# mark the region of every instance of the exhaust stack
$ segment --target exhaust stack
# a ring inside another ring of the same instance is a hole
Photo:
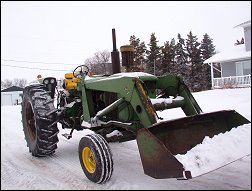
[[[115,29],[112,29],[112,35],[113,47],[113,51],[111,52],[112,68],[112,74],[121,73],[120,63],[119,52],[116,47],[116,38]]]

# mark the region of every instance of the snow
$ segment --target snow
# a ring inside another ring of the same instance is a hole
[[[118,189],[116,190],[127,189],[140,190],[138,189],[159,190],[169,189],[176,190],[186,189],[195,190],[203,190],[246,189],[251,190],[251,124],[247,124],[233,129],[229,132],[216,136],[211,139],[207,138],[199,145],[187,153],[184,164],[186,169],[195,170],[196,177],[199,169],[197,166],[213,166],[217,160],[221,158],[228,162],[230,156],[238,157],[241,154],[240,158],[234,162],[214,171],[189,180],[165,179],[155,179],[144,174],[136,140],[120,143],[108,143],[113,155],[114,168],[112,176],[110,180],[104,184],[96,184],[87,179],[81,168],[78,155],[78,145],[81,138],[86,134],[90,134],[90,130],[76,131],[73,132],[73,137],[69,140],[60,135],[71,130],[62,129],[59,124],[60,133],[58,135],[59,139],[58,148],[53,156],[38,158],[31,156],[26,145],[22,128],[21,117],[21,105],[14,106],[1,106],[1,189],[20,189],[25,190],[40,189],[58,190],[62,189],[79,190],[93,189],[97,190]],[[239,89],[224,89],[212,90],[195,93],[193,95],[204,112],[233,109],[251,121],[251,88],[241,88]],[[158,115],[166,119],[171,119],[184,116],[181,109],[176,108],[158,112]],[[201,158],[196,158],[197,154],[201,154]],[[249,149],[250,153],[243,153]],[[187,161],[193,161],[189,164]]]
[[[112,131],[111,133],[107,134],[106,135],[107,139],[108,138],[115,136],[123,136],[123,135],[120,131],[116,130]]]
[[[238,45],[226,50],[216,54],[204,61],[204,63],[211,63],[224,62],[235,61],[245,59],[251,59],[251,51],[246,51],[245,48],[245,44],[241,44],[243,45]]]
[[[72,101],[72,102],[67,104],[65,107],[69,107],[70,109],[76,102],[77,101]]]
[[[230,132],[226,132],[225,134],[221,133],[220,135],[216,135],[212,138],[206,137],[201,144],[198,145],[189,151],[188,151],[186,155],[176,155],[176,157],[184,166],[186,170],[190,170],[193,177],[195,177],[213,170],[224,165],[232,162],[244,156],[247,156],[251,154],[251,124],[246,124],[244,125],[238,127],[240,128],[233,128]]]
[[[185,99],[181,96],[177,96],[176,98],[162,98],[150,99],[152,104],[155,105],[155,104],[159,104],[163,103],[170,104],[174,101],[181,101]]]
[[[87,128],[90,128],[91,126],[92,125],[88,122],[83,120],[81,125]]]
[[[97,80],[97,79],[96,77],[95,80],[98,81],[107,81],[109,79],[120,79],[124,77],[132,77],[136,78],[145,77],[149,77],[156,78],[156,76],[146,73],[142,72],[124,72],[126,73],[120,72],[122,73],[118,73],[111,75],[110,76],[105,78],[101,77],[101,78]],[[93,77],[92,79],[92,76],[88,78],[86,78],[86,80],[90,80],[94,79]]]
[[[251,20],[244,22],[234,27],[235,28],[241,27],[245,28],[246,27],[251,26]]]
[[[120,72],[122,73],[119,73],[111,75],[111,77],[121,76],[128,77],[134,77],[145,76],[154,77],[156,76],[147,73],[141,72],[124,72],[126,73]]]

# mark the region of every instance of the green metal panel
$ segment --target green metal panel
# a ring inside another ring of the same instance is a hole
[[[155,110],[152,105],[150,100],[147,95],[147,93],[143,86],[142,85],[140,80],[136,78],[135,79],[135,87],[133,91],[132,98],[130,102],[135,111],[136,112],[144,127],[146,127],[146,128],[158,121],[156,121]]]
[[[188,116],[194,115],[202,113],[202,111],[200,107],[193,96],[190,92],[188,88],[185,84],[181,84],[179,87],[180,94],[183,98],[184,96],[185,103],[183,107],[182,108],[185,114]]]
[[[130,103],[126,102],[124,103],[118,107],[118,120],[122,122],[127,122],[139,120],[133,108]]]
[[[103,116],[105,116],[116,109],[117,108],[122,104],[125,102],[123,98],[119,98],[119,99],[115,101],[111,104],[105,108],[98,112],[97,112],[96,116],[99,118]]]
[[[130,73],[128,74],[120,73],[112,75],[108,77],[90,77],[89,79],[85,80],[86,88],[88,89],[104,91],[116,93],[123,95],[127,94],[124,96],[128,102],[130,98],[129,96],[132,91],[134,87],[134,79],[139,79],[143,81],[156,81],[157,77],[152,75],[140,72],[136,74],[134,74],[134,75]]]
[[[167,94],[172,96],[176,96],[178,93],[178,85],[179,81],[178,77],[177,77],[173,75],[166,75],[162,76],[158,76],[157,85],[157,89],[164,89]]]
[[[76,102],[70,107],[67,106],[65,112],[65,116],[69,118],[69,117],[73,117],[77,116],[79,111],[79,107],[81,107],[80,103],[81,104],[82,103]]]
[[[123,98],[127,101],[130,101],[131,97],[134,87],[134,78],[130,77],[105,77],[107,78],[102,78],[86,80],[85,83],[85,85],[86,89],[103,91],[116,93],[121,97],[125,97]]]
[[[83,113],[84,121],[89,121],[92,116],[93,118],[95,114],[93,101],[91,93],[91,91],[86,89],[85,86],[86,85],[82,82],[79,84],[81,85],[82,93],[82,101]]]
[[[130,115],[135,114],[136,114],[142,123],[144,127],[148,127],[154,123],[156,123],[155,112],[153,107],[146,93],[146,91],[142,85],[139,79],[135,77],[116,76],[112,77],[102,78],[96,79],[86,80],[83,92],[83,97],[84,119],[86,122],[86,119],[90,119],[91,115],[87,114],[84,112],[90,110],[90,107],[87,106],[88,103],[84,103],[88,97],[88,95],[86,95],[89,89],[90,90],[96,90],[108,92],[113,92],[118,94],[118,97],[122,98],[126,101],[131,105],[135,112],[136,113],[130,113]],[[135,118],[137,117],[132,117]]]

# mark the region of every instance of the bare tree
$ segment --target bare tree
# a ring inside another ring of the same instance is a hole
[[[99,74],[99,70],[101,70],[97,67],[99,66],[95,64],[94,58],[89,58],[85,60],[85,64],[88,66],[91,71],[92,72],[96,74]]]
[[[107,50],[102,50],[104,51],[99,51],[94,54],[94,57],[89,58],[85,60],[85,65],[86,63],[95,74],[108,74],[109,72],[109,70],[107,66],[110,61],[111,55],[111,53]]]
[[[4,81],[1,81],[1,90],[5,89],[5,86],[4,88],[5,84]]]
[[[13,81],[8,79],[6,79],[3,81],[1,81],[1,89],[4,89],[8,88],[12,86],[17,86],[23,88],[27,85],[27,80],[23,78],[21,79],[15,78]]]
[[[101,68],[102,69],[104,74],[107,74],[108,72],[106,68],[107,63],[110,61],[110,55],[111,55],[109,51],[105,50],[104,51],[100,51],[96,53],[95,54],[94,59],[97,65],[98,64],[99,64]]]
[[[15,78],[13,84],[13,85],[24,88],[26,86],[27,82],[27,80],[23,78],[21,79],[19,79]]]
[[[13,82],[11,80],[7,79],[5,79],[2,83],[1,81],[1,85],[3,86],[3,89],[9,88],[9,87],[13,86]]]

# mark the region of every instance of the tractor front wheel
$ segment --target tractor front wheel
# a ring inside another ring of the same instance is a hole
[[[96,183],[103,183],[109,180],[111,177],[113,170],[113,164],[112,155],[109,147],[107,142],[106,141],[101,135],[97,134],[91,134],[84,136],[81,140],[80,139],[78,153],[79,151],[79,158],[81,166],[87,178],[92,181]]]

